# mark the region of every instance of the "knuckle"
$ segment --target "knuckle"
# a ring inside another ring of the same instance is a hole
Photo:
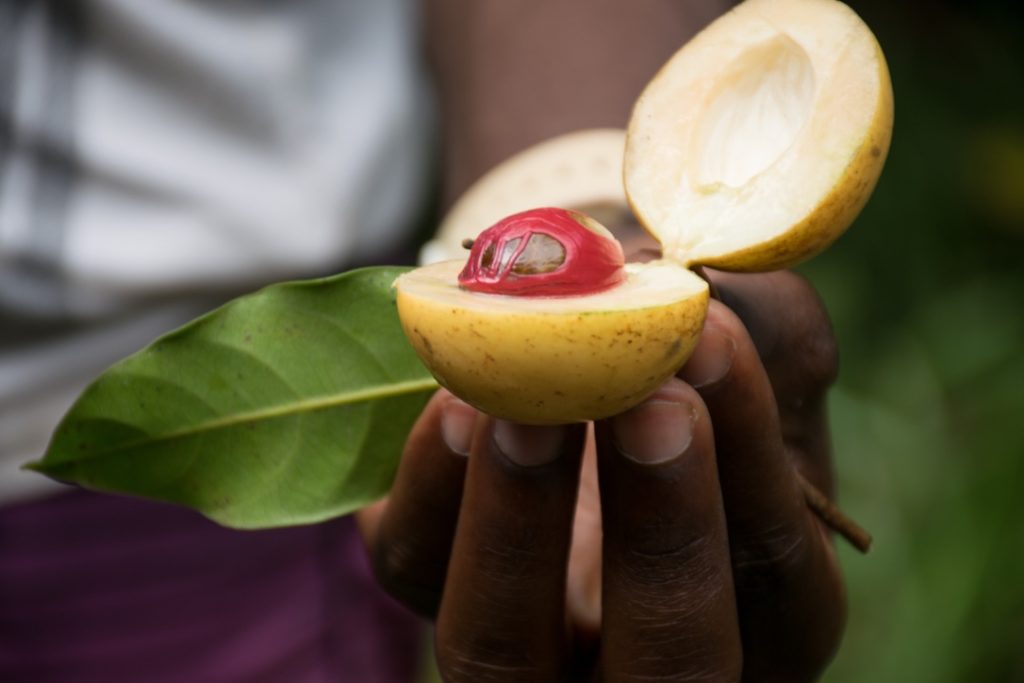
[[[656,528],[634,530],[618,560],[618,573],[634,605],[651,617],[647,624],[656,629],[699,615],[719,602],[726,587],[730,582],[728,563],[724,561],[725,553],[719,546],[720,539],[715,534],[679,534]]]
[[[532,527],[519,527],[513,528],[496,526],[483,536],[479,544],[477,558],[479,571],[496,583],[501,584],[516,585],[534,573],[539,566],[543,564],[544,554],[540,548],[539,531]]]
[[[413,553],[407,544],[395,542],[381,544],[373,559],[373,569],[380,583],[390,590],[391,587],[402,584],[407,578],[414,575],[414,562]]]
[[[614,679],[639,682],[660,683],[667,681],[679,683],[738,683],[742,678],[742,652],[724,653],[716,648],[694,647],[680,640],[669,654],[658,655],[657,661],[653,664],[640,658],[624,667],[620,678]],[[656,668],[650,673],[645,668]]]
[[[781,525],[764,531],[755,538],[744,538],[733,550],[733,571],[738,603],[742,612],[761,615],[761,619],[771,618],[774,631],[747,652],[748,676],[759,679],[807,682],[818,680],[839,646],[846,619],[846,596],[842,576],[830,547],[815,534],[802,533],[791,525]]]
[[[407,543],[400,542],[380,543],[370,561],[377,583],[392,597],[422,615],[430,617],[436,612],[447,568],[447,562],[431,562],[415,547]]]
[[[639,584],[658,585],[675,580],[710,563],[711,537],[705,534],[682,535],[660,526],[635,529],[625,543],[622,558],[623,568],[629,578]]]
[[[718,531],[706,518],[682,527],[656,517],[645,524],[632,526],[624,537],[618,539],[619,550],[609,567],[613,589],[623,603],[622,613],[629,614],[631,637],[638,642],[657,643],[651,654],[618,663],[624,680],[649,681],[740,681],[742,666],[742,650],[734,622],[729,616],[735,611],[732,581],[724,529]]]
[[[545,674],[517,644],[510,639],[489,636],[481,629],[471,637],[462,637],[448,634],[439,626],[435,636],[435,657],[439,673],[446,683],[477,683],[513,681],[551,681],[550,672]]]
[[[794,364],[801,383],[810,389],[823,390],[832,385],[838,373],[839,361],[839,352],[830,318],[817,293],[806,279],[791,273],[795,315],[786,333],[787,342],[781,345],[781,350]]]
[[[785,586],[802,572],[797,571],[805,566],[809,560],[811,547],[805,534],[788,526],[779,526],[767,530],[751,538],[746,538],[732,549],[732,564],[734,580],[738,588],[755,595],[763,595],[769,600],[772,592]]]
[[[811,389],[824,390],[831,386],[837,378],[839,366],[839,350],[828,317],[823,315],[817,320],[811,321],[805,329],[798,346],[803,383]]]

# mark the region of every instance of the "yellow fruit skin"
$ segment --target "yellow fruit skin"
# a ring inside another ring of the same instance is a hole
[[[708,302],[707,292],[668,304],[628,310],[548,313],[489,311],[484,308],[455,306],[406,292],[398,288],[397,302],[402,325],[415,350],[441,384],[463,400],[488,414],[525,424],[563,424],[603,418],[628,410],[653,392],[686,361],[695,346],[703,324]]]

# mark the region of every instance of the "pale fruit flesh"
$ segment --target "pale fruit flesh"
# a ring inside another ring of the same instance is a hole
[[[530,298],[466,292],[457,286],[456,277],[463,264],[456,260],[420,268],[396,280],[398,309],[404,330],[418,354],[441,384],[468,403],[489,414],[527,424],[558,424],[598,419],[622,412],[649,395],[679,368],[695,346],[706,314],[708,291],[706,283],[691,272],[667,261],[627,265],[627,281],[611,290],[582,297]]]
[[[625,129],[593,129],[568,133],[540,143],[509,158],[486,173],[461,196],[445,217],[436,234],[422,249],[420,261],[425,264],[459,258],[463,255],[462,240],[474,238],[482,231],[509,215],[542,206],[556,206],[580,211],[606,225],[624,224],[631,218],[622,184],[622,163],[625,140]]]
[[[762,271],[794,266],[825,249],[849,226],[866,202],[880,174],[891,138],[893,111],[891,84],[884,57],[871,31],[849,7],[834,0],[747,0],[706,28],[668,61],[637,101],[628,132],[624,166],[625,189],[638,220],[661,242],[665,256],[687,265],[709,265],[729,270]]]

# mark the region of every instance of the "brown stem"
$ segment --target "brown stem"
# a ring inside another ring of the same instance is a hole
[[[801,474],[797,471],[797,478],[806,501],[808,505],[829,528],[838,533],[862,553],[867,553],[871,547],[872,541],[871,535],[857,523],[849,517]]]

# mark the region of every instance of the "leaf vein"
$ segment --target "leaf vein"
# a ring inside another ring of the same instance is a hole
[[[367,344],[349,329],[341,324],[339,320],[320,311],[306,306],[297,306],[292,304],[292,312],[300,311],[303,313],[322,320],[335,329],[352,342],[352,344],[362,352],[364,356],[369,357],[384,378],[393,379],[392,374],[386,362],[374,353],[372,345]]]
[[[348,405],[431,390],[438,386],[436,381],[430,377],[401,382],[387,383],[357,391],[305,399],[286,404],[215,418],[199,424],[169,431],[165,433],[153,435],[94,452],[87,457],[80,458],[79,462],[105,456],[164,441],[190,437],[243,424],[265,421],[307,412],[312,412],[339,406]]]

